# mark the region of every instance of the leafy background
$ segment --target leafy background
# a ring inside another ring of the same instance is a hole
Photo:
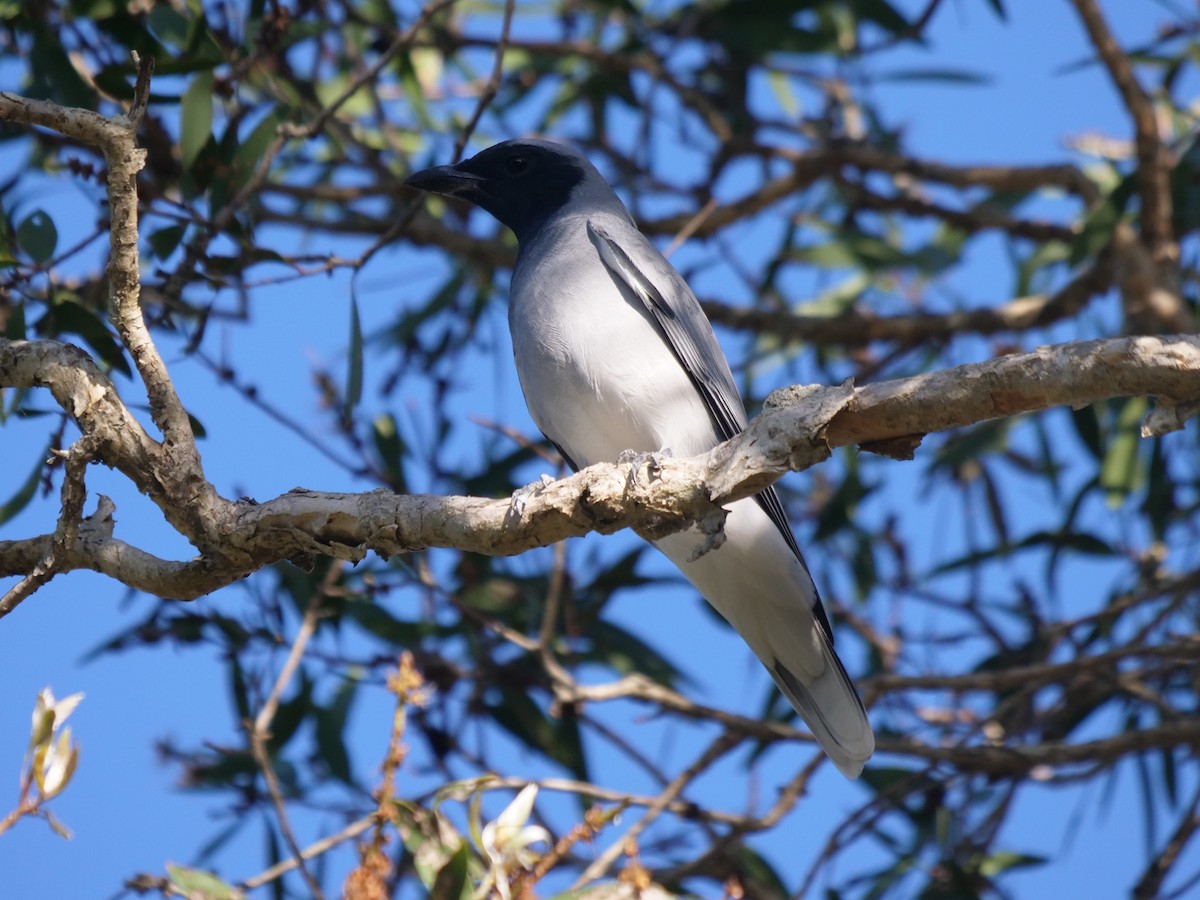
[[[558,467],[525,414],[511,364],[503,301],[514,244],[491,220],[399,188],[406,172],[517,134],[544,133],[584,147],[663,246],[694,230],[671,257],[706,302],[751,404],[780,384],[896,378],[1048,342],[1171,329],[1195,312],[1195,11],[1169,2],[1105,6],[1181,158],[1173,179],[1183,305],[1176,321],[1147,321],[1109,281],[1029,327],[990,327],[959,313],[997,309],[1012,298],[1051,293],[1106,260],[1119,223],[1139,224],[1128,117],[1068,4],[866,2],[544,3],[479,3],[123,4],[78,2],[1,5],[0,87],[108,112],[131,95],[131,50],[157,59],[142,181],[144,302],[182,398],[197,422],[207,474],[226,495],[267,498],[293,487],[503,495]],[[1036,896],[1125,893],[1182,834],[1163,894],[1193,885],[1200,856],[1192,839],[1200,787],[1192,750],[1170,741],[1124,750],[1120,737],[1188,721],[1196,712],[1196,427],[1151,443],[1136,438],[1143,400],[989,423],[926,441],[912,464],[849,451],[781,488],[839,632],[839,648],[870,701],[882,751],[859,784],[843,782],[804,741],[761,742],[750,732],[686,785],[687,810],[665,814],[641,836],[639,861],[671,889],[717,897],[738,883],[756,898],[827,889],[843,896]],[[647,799],[722,740],[714,715],[682,716],[648,702],[560,703],[543,655],[518,646],[549,629],[554,657],[577,685],[602,685],[635,670],[701,704],[759,721],[791,716],[745,648],[651,550],[625,534],[499,560],[437,551],[347,568],[282,566],[191,605],[157,601],[80,572],[53,582],[0,627],[0,758],[17,770],[37,689],[88,693],[72,720],[83,748],[79,773],[54,809],[76,833],[70,844],[28,822],[0,840],[0,855],[13,896],[112,896],[127,877],[179,861],[245,880],[287,852],[241,723],[259,708],[314,597],[322,604],[319,628],[274,723],[271,753],[301,845],[370,812],[395,708],[384,681],[405,648],[434,689],[427,707],[411,710],[397,795],[428,806],[439,785],[493,771],[519,779],[568,779]],[[0,313],[6,333],[76,341],[109,367],[128,403],[142,396],[103,314],[104,204],[97,157],[57,135],[0,130]],[[46,531],[54,519],[57,475],[41,462],[73,432],[43,396],[4,394],[3,538]],[[93,466],[88,488],[117,500],[118,535],[164,557],[192,552],[115,473]],[[917,163],[1065,166],[1005,190],[982,178],[938,178]],[[558,890],[643,815],[644,800],[565,860],[545,891]],[[1069,761],[995,763],[992,745],[1069,747],[1112,738],[1118,743]],[[558,835],[583,818],[578,792],[542,790],[536,810]],[[356,862],[349,844],[321,858],[315,876],[333,892]],[[394,840],[399,896],[423,896],[428,881]],[[511,795],[497,789],[483,797],[482,817],[494,817]],[[347,87],[382,59],[379,73],[334,109]],[[887,328],[919,314],[924,331],[907,336]],[[466,831],[468,804],[448,800],[449,818]],[[976,679],[964,690],[941,690],[940,676]],[[1027,680],[1018,666],[1063,665]],[[306,895],[292,874],[272,889]],[[1086,662],[1115,650],[1122,663]]]

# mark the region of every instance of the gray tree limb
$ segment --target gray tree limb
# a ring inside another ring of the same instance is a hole
[[[631,464],[600,464],[555,482],[534,485],[507,499],[394,494],[385,490],[347,495],[297,489],[262,503],[225,500],[208,485],[213,501],[203,508],[206,532],[218,537],[193,561],[160,560],[93,528],[82,528],[74,547],[58,556],[60,569],[92,568],[128,585],[165,597],[192,600],[281,560],[306,561],[321,554],[356,562],[372,551],[386,557],[430,546],[495,555],[510,555],[594,531],[607,534],[628,527],[651,539],[693,526],[711,534],[721,527],[721,506],[760,491],[787,472],[802,470],[827,459],[835,447],[855,444],[907,459],[923,435],[994,418],[1066,405],[1080,406],[1119,396],[1156,396],[1161,410],[1189,409],[1200,395],[1200,337],[1128,338],[1063,344],[919,376],[863,386],[790,388],[773,393],[767,408],[741,435],[700,456],[645,463],[635,479]],[[122,471],[162,505],[191,496],[191,486],[154,478],[162,464],[151,441],[120,401],[108,380],[79,349],[52,341],[18,342],[0,340],[0,385],[16,387],[46,386],[94,443],[97,459]],[[27,574],[49,550],[50,534],[0,543],[0,575]],[[1181,426],[1183,416],[1158,413],[1147,420],[1148,433]]]

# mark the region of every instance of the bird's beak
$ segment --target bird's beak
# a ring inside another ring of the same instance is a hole
[[[469,199],[478,194],[480,186],[485,179],[480,176],[461,170],[455,166],[438,166],[419,171],[409,176],[403,183],[407,186],[429,192],[455,197]]]

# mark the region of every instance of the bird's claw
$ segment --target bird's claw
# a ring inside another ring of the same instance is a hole
[[[640,471],[645,465],[650,481],[654,480],[661,472],[663,461],[674,456],[670,448],[664,448],[658,451],[639,451],[628,449],[621,451],[617,458],[619,465],[628,463],[632,465],[629,477],[629,484],[632,488],[638,485]]]
[[[510,498],[509,513],[515,517],[520,517],[524,512],[530,500],[555,481],[552,477],[544,473],[537,480],[515,491]]]

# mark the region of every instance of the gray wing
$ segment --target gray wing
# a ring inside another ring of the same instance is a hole
[[[649,276],[603,226],[591,221],[587,223],[588,236],[613,280],[643,304],[704,400],[718,434],[727,441],[744,430],[748,422],[742,401],[723,353],[697,299],[682,277],[645,238],[638,234],[639,241],[646,241],[642,263],[651,269]],[[755,496],[755,500],[773,522],[804,569],[808,571],[776,491],[772,486]],[[813,610],[832,643],[832,630],[818,598]],[[666,286],[665,294],[655,282]]]

